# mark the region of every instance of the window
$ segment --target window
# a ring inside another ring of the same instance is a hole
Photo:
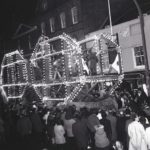
[[[51,32],[55,32],[55,22],[54,18],[50,18],[50,28]]]
[[[71,10],[72,18],[73,25],[74,24],[78,23],[78,12],[77,7],[73,7]]]
[[[134,51],[135,63],[136,67],[143,66],[144,66],[144,57],[143,46],[137,46],[139,47],[134,47]]]
[[[45,34],[46,32],[45,27],[46,27],[44,22],[42,22],[41,25],[41,30],[42,34]]]
[[[141,30],[140,29],[140,25],[141,24],[138,23],[130,25],[130,30],[131,36],[135,35],[140,34]]]
[[[64,12],[63,11],[60,15],[61,27],[61,28],[65,28],[66,26],[66,17]]]

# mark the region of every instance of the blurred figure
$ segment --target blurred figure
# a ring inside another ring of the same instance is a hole
[[[142,116],[142,118],[141,116],[139,120],[145,129],[146,142],[148,149],[149,150],[150,150],[150,125],[147,119],[148,118],[146,118]]]
[[[66,145],[65,132],[65,128],[64,130],[62,119],[61,121],[58,117],[55,121],[54,130],[54,134],[53,143],[57,144],[56,145],[56,150],[66,150]]]
[[[133,122],[133,119],[131,117],[131,113],[130,109],[126,109],[125,114],[126,119],[125,126],[125,146],[124,144],[125,149],[127,149],[128,150],[129,146],[129,138],[128,131],[128,127],[131,122]]]
[[[102,118],[100,121],[100,125],[101,123],[104,127],[104,129],[109,140],[110,142],[112,138],[112,132],[111,125],[110,121],[106,118],[107,116],[106,112],[102,110],[101,112]]]
[[[74,149],[75,147],[75,140],[74,135],[72,129],[72,125],[76,122],[74,118],[74,114],[75,108],[74,110],[73,106],[71,106],[67,109],[66,114],[64,120],[64,128],[66,132],[67,138],[68,149]]]
[[[146,134],[145,132],[146,136],[146,141],[148,149],[149,150],[150,150],[150,125],[149,123],[146,129]]]
[[[44,130],[43,126],[44,127],[43,125],[39,114],[37,108],[35,110],[34,108],[30,116],[30,118],[32,123],[33,137],[32,139],[34,143],[34,147],[37,149],[38,149],[42,148],[43,144],[43,128]]]
[[[21,114],[20,117],[17,122],[17,130],[19,134],[20,139],[21,149],[29,149],[30,143],[29,145],[31,136],[32,128],[32,124],[29,118],[26,114]]]
[[[124,148],[121,142],[120,141],[116,141],[115,143],[110,150],[124,150]]]
[[[90,75],[96,75],[97,73],[96,67],[97,65],[98,59],[96,55],[96,53],[92,52],[92,49],[88,50],[88,67],[90,71]]]
[[[128,134],[130,139],[129,142],[129,150],[147,150],[146,139],[145,132],[144,128],[140,122],[138,122],[139,120],[139,118],[137,114],[132,114],[133,122],[129,124],[128,129]]]
[[[114,112],[110,110],[108,113],[107,118],[110,122],[111,126],[112,133],[112,137],[111,141],[114,142],[117,140],[117,133],[116,129],[117,117],[116,117]]]
[[[74,134],[77,145],[77,150],[86,150],[87,146],[88,148],[89,133],[87,125],[87,120],[83,117],[85,116],[83,116],[78,112],[76,115],[76,122],[74,123],[72,129],[73,127],[73,134]]]
[[[96,108],[92,108],[90,112],[90,115],[89,115],[87,124],[90,132],[90,139],[91,143],[90,143],[92,148],[93,147],[95,146],[94,142],[95,144],[95,139],[94,138],[96,130],[95,127],[96,125],[100,125],[100,124],[99,120],[97,116],[98,114],[98,110]]]
[[[109,150],[110,148],[110,143],[109,139],[108,139],[104,129],[104,126],[102,125],[96,125],[95,128],[96,132],[95,133],[95,150]]]
[[[4,122],[0,116],[0,145],[5,143],[5,135]]]
[[[126,131],[125,133],[125,128],[126,118],[124,114],[123,110],[120,110],[120,111],[117,116],[117,123],[116,128],[117,126],[117,137],[118,135],[117,140],[123,143],[124,146],[125,143],[125,139],[126,141],[125,137]]]
[[[140,115],[145,115],[144,110],[143,112],[144,106],[148,104],[148,98],[144,91],[143,90],[139,88],[137,92],[137,94],[135,98],[135,101],[137,105],[138,109],[138,113],[140,113]]]

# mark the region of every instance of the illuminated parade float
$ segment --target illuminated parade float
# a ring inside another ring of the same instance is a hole
[[[8,99],[21,98],[23,97],[27,87],[32,87],[35,91],[39,98],[43,101],[58,101],[66,103],[74,101],[80,101],[84,100],[89,93],[94,91],[98,93],[102,91],[107,88],[108,93],[111,94],[115,89],[122,81],[123,77],[123,72],[121,56],[121,50],[119,46],[115,43],[111,36],[103,34],[86,39],[77,42],[69,36],[65,34],[55,37],[51,38],[51,39],[43,35],[39,38],[34,50],[29,60],[24,59],[23,55],[16,51],[6,54],[5,53],[1,67],[2,85],[2,89],[5,93]]]

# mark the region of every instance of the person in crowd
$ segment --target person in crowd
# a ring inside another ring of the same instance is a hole
[[[144,129],[146,129],[149,123],[148,122],[147,118],[143,116],[142,115],[139,119],[139,122],[143,125]]]
[[[127,96],[130,96],[125,93],[122,93],[121,96],[122,107],[124,108],[129,106],[129,101],[130,103],[129,97]]]
[[[111,111],[108,111],[107,119],[109,120],[111,125],[112,135],[111,141],[114,142],[117,140],[117,133],[116,128],[117,118],[115,112],[112,111],[114,110],[109,110]]]
[[[145,129],[145,132],[146,142],[148,150],[150,150],[150,125],[147,118],[143,116],[142,117],[141,116],[139,120]]]
[[[124,146],[125,142],[125,132],[126,134],[125,129],[126,118],[123,111],[124,110],[120,110],[118,113],[117,118],[117,125],[116,123],[117,131],[117,140],[121,142],[121,144],[122,142]]]
[[[109,140],[110,142],[112,138],[112,133],[111,124],[109,120],[107,119],[107,115],[105,111],[103,110],[101,111],[102,119],[100,121],[100,125],[101,123],[104,127],[104,129]]]
[[[20,117],[17,122],[17,129],[20,139],[20,143],[21,145],[20,144],[21,147],[19,148],[26,149],[24,150],[29,149],[30,144],[28,143],[30,143],[32,128],[32,124],[29,117],[26,113],[27,112],[23,112],[20,116]]]
[[[77,112],[75,116],[76,117],[76,121],[73,125],[72,127],[74,136],[75,136],[75,138],[77,145],[77,150],[86,150],[88,146],[89,134],[88,128],[87,125],[87,119],[83,116],[85,115],[79,112]]]
[[[39,149],[42,148],[43,142],[43,126],[42,121],[39,114],[38,113],[37,107],[36,109],[33,109],[31,114],[30,117],[32,123],[32,127],[33,135],[32,133],[33,137],[32,140],[33,140],[35,148]]]
[[[148,122],[148,125],[147,125],[145,133],[147,146],[148,150],[150,150],[150,124]]]
[[[110,142],[108,138],[107,137],[106,133],[104,129],[104,126],[100,124],[101,125],[96,125],[95,128],[96,132],[95,133],[95,150],[109,150],[110,148]]]
[[[63,121],[59,118],[55,119],[54,131],[53,144],[56,144],[56,150],[66,150],[66,145],[65,130],[63,125]]]
[[[2,118],[0,116],[0,145],[5,143],[5,133],[4,122]]]
[[[132,113],[132,116],[133,122],[129,124],[128,128],[129,142],[129,150],[147,150],[146,138],[145,134],[145,130],[143,126],[139,121],[139,117],[138,115],[134,113],[133,115]]]
[[[125,138],[124,136],[125,139],[124,148],[128,150],[129,148],[129,141],[128,128],[129,124],[133,121],[131,117],[131,110],[127,108],[125,111],[125,115],[126,119],[125,124],[125,136],[124,134]]]
[[[49,147],[53,145],[52,140],[54,136],[54,125],[55,125],[53,112],[51,110],[51,112],[48,117],[47,121],[47,125],[46,129],[48,138],[48,144],[47,144]]]
[[[124,146],[123,145],[120,141],[116,141],[113,145],[111,149],[109,150],[124,150]]]
[[[137,92],[137,94],[135,98],[136,103],[138,108],[138,113],[140,113],[140,115],[145,115],[144,111],[143,110],[144,106],[147,105],[148,101],[148,97],[147,96],[141,88],[139,88]]]
[[[114,93],[115,98],[118,105],[118,109],[122,108],[122,104],[120,95],[119,92],[120,94],[120,89],[116,89]]]
[[[99,120],[97,116],[98,114],[98,110],[96,108],[92,108],[90,111],[90,115],[89,115],[87,124],[90,132],[90,139],[91,143],[90,143],[92,148],[93,147],[95,146],[94,142],[95,144],[95,139],[94,138],[96,130],[95,127],[96,125],[100,125],[100,124]]]
[[[67,139],[68,149],[74,149],[75,147],[75,140],[74,135],[72,129],[72,125],[76,122],[74,118],[74,112],[75,112],[73,107],[71,106],[67,109],[66,114],[64,120],[64,127],[66,131]]]
[[[92,49],[89,49],[88,52],[88,67],[90,71],[90,75],[96,75],[97,74],[97,70],[96,70],[98,59],[96,55],[96,53],[92,52]]]
[[[99,125],[100,124],[99,121],[98,116],[97,118],[98,110],[96,108],[93,108],[90,110],[90,114],[88,118],[88,126],[91,132],[95,132],[96,130],[95,129],[95,125]]]
[[[45,126],[46,125],[48,124],[48,118],[50,114],[50,111],[48,111],[44,114],[43,118]]]

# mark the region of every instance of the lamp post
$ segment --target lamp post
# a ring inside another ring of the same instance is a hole
[[[144,60],[145,68],[146,82],[148,93],[148,97],[150,94],[150,82],[149,71],[149,67],[147,54],[146,41],[145,37],[144,24],[144,20],[143,16],[142,11],[137,1],[138,0],[133,0],[134,3],[138,11],[140,22],[141,31],[142,41],[144,56]]]

